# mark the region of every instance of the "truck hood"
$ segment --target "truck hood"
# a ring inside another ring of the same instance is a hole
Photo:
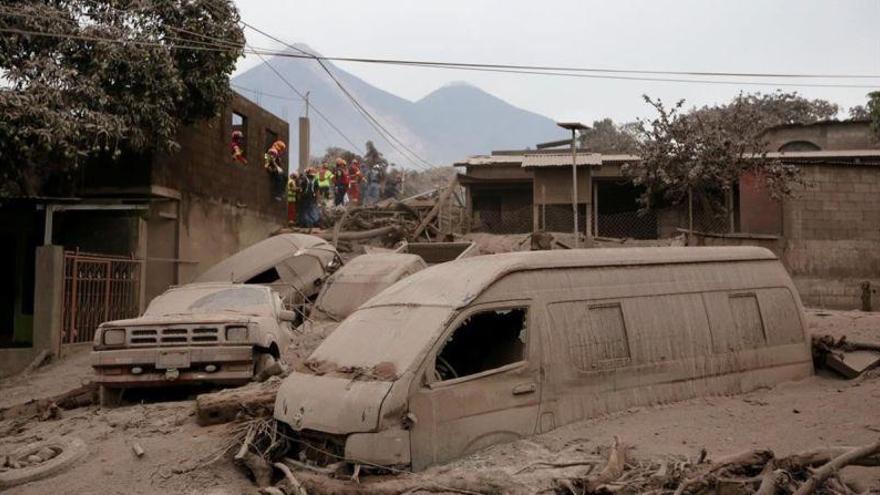
[[[277,394],[274,413],[276,419],[289,425],[295,430],[310,430],[333,434],[345,434],[374,431],[378,428],[381,406],[393,383],[385,381],[359,380],[346,377],[308,374],[295,372],[288,376],[282,383]]]
[[[184,314],[161,316],[144,316],[136,318],[110,321],[102,324],[105,327],[120,327],[141,326],[164,325],[201,323],[210,324],[247,323],[258,317],[256,316],[232,313],[210,314],[195,314]]]

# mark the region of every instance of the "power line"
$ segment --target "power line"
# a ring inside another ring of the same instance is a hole
[[[356,150],[360,152],[360,148],[334,124],[320,110],[311,103],[310,102],[311,109],[323,119],[332,128]],[[258,56],[268,68],[304,101],[305,101],[305,96],[288,80],[270,63],[261,55],[259,53]]]
[[[316,58],[315,59],[322,68],[373,128],[385,139],[388,144],[404,157],[410,160],[415,159],[413,165],[420,166],[418,162],[421,162],[429,168],[435,168],[435,166],[420,156],[410,148],[392,133],[358,101],[356,97],[345,87],[326,65],[323,61]],[[305,51],[243,21],[241,21],[244,26],[262,35],[290,48],[306,55],[313,55]],[[409,153],[409,156],[394,144],[394,141]]]
[[[389,65],[399,65],[430,68],[531,75],[608,80],[620,80],[673,83],[729,85],[741,86],[786,87],[827,88],[854,89],[875,89],[880,87],[880,81],[877,85],[859,84],[780,82],[697,79],[637,77],[597,74],[587,74],[560,72],[534,71],[458,66],[416,64],[387,62],[380,62]],[[171,49],[217,51],[228,51],[230,47],[200,45],[196,46],[164,43],[131,39],[119,39],[42,31],[25,30],[12,28],[0,28],[0,32],[38,36],[84,40],[89,41],[164,47]],[[328,57],[307,55],[264,49],[244,48],[243,53],[302,59],[337,60],[358,62],[358,60],[339,57]],[[866,78],[876,76],[857,76]],[[183,40],[189,42],[195,40]]]

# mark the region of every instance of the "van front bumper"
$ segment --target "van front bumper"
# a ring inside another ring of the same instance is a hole
[[[345,459],[351,463],[361,461],[383,466],[402,466],[411,464],[410,447],[410,432],[401,428],[393,428],[374,433],[356,433],[348,435],[345,444]]]
[[[145,386],[180,383],[226,383],[230,384],[246,382],[253,378],[254,360],[254,352],[251,345],[238,346],[182,347],[140,348],[98,350],[91,353],[91,362],[96,374],[95,382],[102,385],[119,386]],[[162,362],[163,355],[174,353],[187,357],[180,367],[174,367]],[[209,365],[213,365],[216,371],[210,372],[205,369]],[[135,374],[136,369],[141,372]]]

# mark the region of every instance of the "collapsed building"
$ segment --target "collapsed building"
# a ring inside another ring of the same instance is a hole
[[[837,308],[855,308],[880,304],[873,288],[880,284],[880,255],[875,248],[880,236],[880,140],[872,132],[868,121],[829,121],[806,125],[783,125],[766,130],[763,137],[768,144],[768,156],[800,167],[805,184],[792,198],[773,200],[758,179],[749,175],[741,178],[732,196],[731,212],[719,215],[697,208],[689,212],[686,205],[663,205],[648,212],[639,212],[638,196],[642,192],[621,173],[624,165],[638,162],[638,155],[605,155],[582,150],[578,153],[578,231],[586,235],[588,211],[591,237],[601,239],[649,240],[683,236],[688,245],[755,245],[769,248],[784,261],[806,305]],[[573,229],[572,186],[572,156],[570,151],[553,147],[533,150],[503,150],[469,158],[455,164],[462,169],[458,180],[466,189],[467,214],[472,230],[503,234],[543,231],[570,233]]]
[[[277,200],[271,176],[262,168],[262,155],[276,140],[288,141],[288,123],[235,93],[217,117],[181,128],[176,139],[180,151],[124,156],[114,164],[90,163],[78,170],[67,193],[5,199],[0,206],[0,262],[10,276],[3,281],[0,302],[0,374],[15,372],[30,363],[41,351],[51,349],[57,356],[62,345],[91,344],[95,328],[103,321],[136,316],[142,312],[147,302],[173,284],[187,283],[216,262],[268,236],[286,221],[286,202]],[[235,159],[230,152],[230,137],[235,130],[241,136],[240,148],[249,165]],[[286,171],[287,157],[281,156]]]

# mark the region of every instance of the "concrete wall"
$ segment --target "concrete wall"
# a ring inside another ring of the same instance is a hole
[[[808,142],[817,146],[822,150],[880,149],[880,140],[870,132],[870,122],[824,122],[810,125],[791,125],[772,128],[765,132],[764,137],[768,142],[768,150],[777,151],[787,143],[796,142]]]
[[[57,356],[60,350],[61,324],[62,317],[64,261],[62,246],[41,246],[36,249],[34,269],[35,273],[35,291],[33,337],[31,348],[18,348],[0,349],[0,377],[16,373],[27,367],[42,350],[49,350]]]
[[[184,262],[180,264],[179,283],[187,283],[215,263],[244,248],[269,237],[271,233],[283,225],[274,215],[270,215],[202,197],[192,196],[181,201],[180,216],[180,259]]]

